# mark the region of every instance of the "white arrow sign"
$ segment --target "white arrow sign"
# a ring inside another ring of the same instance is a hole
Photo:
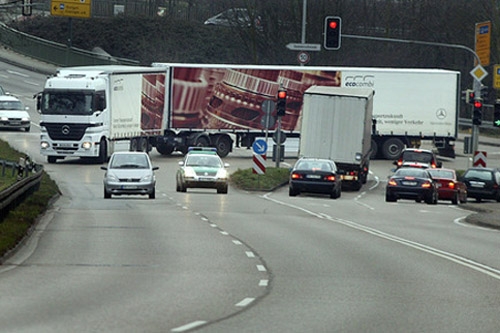
[[[288,48],[288,49],[298,51],[320,51],[321,49],[321,44],[317,44],[297,43],[290,43],[285,46]]]

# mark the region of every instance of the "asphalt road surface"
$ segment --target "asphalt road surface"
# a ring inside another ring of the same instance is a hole
[[[413,201],[384,202],[384,185],[393,165],[388,161],[373,161],[368,183],[358,192],[344,192],[337,201],[320,195],[289,197],[286,186],[270,193],[250,192],[231,187],[227,195],[216,194],[215,190],[193,189],[181,194],[175,191],[175,173],[180,155],[165,157],[153,152],[150,157],[158,169],[157,199],[152,200],[139,196],[103,198],[102,171],[99,166],[72,159],[45,165],[46,172],[57,181],[62,193],[24,247],[0,267],[0,332],[183,332],[196,330],[203,332],[499,332],[500,283],[499,232],[467,224],[463,220],[471,212],[445,202],[434,205],[418,204]],[[26,101],[43,85],[43,76],[0,63],[0,83]],[[0,138],[44,163],[38,152],[39,130],[34,125],[31,133],[0,131]],[[226,159],[232,170],[252,167],[248,150],[238,149]],[[446,167],[465,168],[469,161],[466,156],[443,162]],[[498,163],[495,148],[490,148],[491,163]],[[32,104],[32,119],[37,124],[37,115]]]

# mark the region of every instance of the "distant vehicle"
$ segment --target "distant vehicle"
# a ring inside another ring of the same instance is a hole
[[[500,170],[496,168],[490,168],[474,167],[466,170],[462,177],[459,179],[467,186],[467,196],[471,198],[475,198],[477,202],[481,202],[484,199],[491,199],[500,202]]]
[[[329,194],[331,199],[338,199],[341,195],[342,181],[341,176],[334,161],[327,159],[311,158],[300,158],[293,167],[290,174],[289,185],[289,196],[295,196],[303,192]]]
[[[452,204],[456,205],[459,203],[465,203],[467,200],[467,188],[465,184],[457,179],[456,172],[452,169],[437,168],[435,169],[426,169],[431,175],[438,183],[438,200],[451,200]]]
[[[386,188],[385,202],[395,202],[399,199],[405,199],[414,200],[419,203],[423,200],[428,204],[437,204],[438,200],[438,190],[437,181],[434,181],[431,175],[426,169],[406,167],[398,169],[389,179]]]
[[[229,177],[227,169],[230,165],[223,162],[216,152],[215,148],[209,150],[205,149],[203,150],[189,149],[183,160],[179,162],[179,168],[176,174],[176,192],[186,192],[188,188],[212,188],[217,190],[217,193],[228,194],[228,179]]]
[[[22,129],[29,133],[31,124],[30,116],[28,112],[29,108],[24,106],[20,100],[13,96],[5,95],[0,95],[0,128],[9,129]]]
[[[442,162],[438,162],[436,156],[433,151],[424,149],[410,148],[405,148],[401,153],[400,157],[392,164],[395,164],[397,168],[404,167],[425,168],[442,168]]]
[[[232,8],[234,9],[229,9],[207,19],[204,23],[206,25],[213,25],[229,27],[251,27],[252,17],[254,17],[254,24],[257,29],[262,29],[262,21],[260,16],[254,14],[251,16],[246,8]]]
[[[104,185],[104,198],[107,199],[114,195],[148,195],[150,199],[155,199],[155,194],[156,180],[154,172],[160,168],[156,166],[152,166],[150,159],[147,153],[143,152],[116,152],[111,156],[107,166],[101,166],[101,170],[106,170],[103,181]]]

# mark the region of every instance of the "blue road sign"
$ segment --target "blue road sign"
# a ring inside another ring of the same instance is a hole
[[[254,153],[261,155],[266,153],[267,151],[268,146],[266,141],[262,139],[259,139],[255,140],[252,146]]]

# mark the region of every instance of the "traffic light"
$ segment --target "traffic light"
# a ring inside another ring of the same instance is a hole
[[[474,101],[473,106],[473,115],[472,119],[473,125],[481,125],[482,121],[482,112],[483,104],[481,99],[480,98],[476,98]]]
[[[284,116],[286,111],[286,103],[287,91],[283,89],[279,89],[278,91],[277,108],[277,116]]]
[[[341,43],[341,18],[336,16],[326,16],[324,24],[324,48],[327,50],[336,50],[340,49]]]
[[[498,127],[500,127],[500,101],[497,101],[494,106],[494,113],[493,126]]]

